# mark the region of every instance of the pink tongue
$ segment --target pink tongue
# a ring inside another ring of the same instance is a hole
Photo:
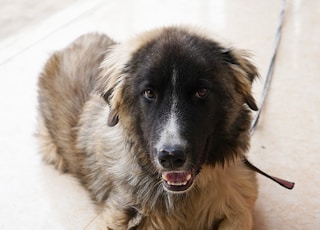
[[[185,172],[183,173],[166,173],[165,176],[166,180],[171,182],[174,183],[181,183],[186,181],[187,179],[187,175],[190,173]]]

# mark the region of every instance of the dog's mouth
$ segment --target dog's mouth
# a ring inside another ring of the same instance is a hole
[[[196,175],[195,170],[189,170],[189,171],[169,172],[163,172],[162,175],[162,179],[164,188],[170,192],[179,193],[185,192],[191,188],[194,182],[194,181]]]

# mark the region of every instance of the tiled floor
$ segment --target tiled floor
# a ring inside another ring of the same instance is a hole
[[[91,31],[101,31],[120,41],[144,30],[158,26],[173,24],[194,24],[206,28],[218,37],[234,46],[251,50],[262,77],[254,86],[258,101],[273,46],[273,40],[278,20],[281,0],[260,1],[250,0],[235,1],[227,0],[165,0],[161,1],[151,0],[91,0],[65,1],[59,0],[37,1],[1,0],[0,15],[0,105],[0,229],[10,230],[27,229],[71,229],[97,229],[100,221],[96,215],[86,192],[69,175],[61,175],[52,168],[41,162],[33,135],[36,124],[36,114],[37,76],[46,60],[52,51],[63,47],[79,35]],[[293,0],[287,2],[284,30],[270,93],[257,130],[253,137],[250,158],[255,164],[274,175],[296,181],[296,188],[291,191],[282,188],[265,178],[259,176],[260,194],[255,211],[255,230],[280,229],[320,229],[320,95],[319,61],[320,55],[320,0]]]

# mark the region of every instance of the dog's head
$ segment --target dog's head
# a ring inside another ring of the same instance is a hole
[[[138,144],[143,147],[154,167],[162,177],[163,184],[167,191],[174,192],[185,192],[192,186],[197,174],[203,164],[223,164],[242,154],[247,150],[249,143],[250,109],[258,110],[251,93],[251,83],[257,75],[257,69],[248,59],[245,53],[234,49],[229,49],[212,40],[189,29],[166,28],[145,33],[127,43],[117,45],[110,53],[102,65],[104,69],[99,82],[100,91],[110,106],[108,125],[113,126],[120,122]]]

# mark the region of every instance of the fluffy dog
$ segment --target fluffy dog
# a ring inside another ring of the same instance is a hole
[[[39,122],[38,135],[44,159],[62,171],[72,173],[90,193],[92,198],[104,217],[106,229],[252,229],[252,213],[257,194],[257,185],[255,173],[244,164],[245,155],[249,147],[250,110],[258,110],[251,92],[251,86],[254,79],[258,74],[245,52],[223,46],[203,33],[191,28],[183,27],[167,27],[146,32],[126,42],[118,44],[104,34],[88,34],[80,37],[64,50],[54,53],[48,61],[39,79]]]

